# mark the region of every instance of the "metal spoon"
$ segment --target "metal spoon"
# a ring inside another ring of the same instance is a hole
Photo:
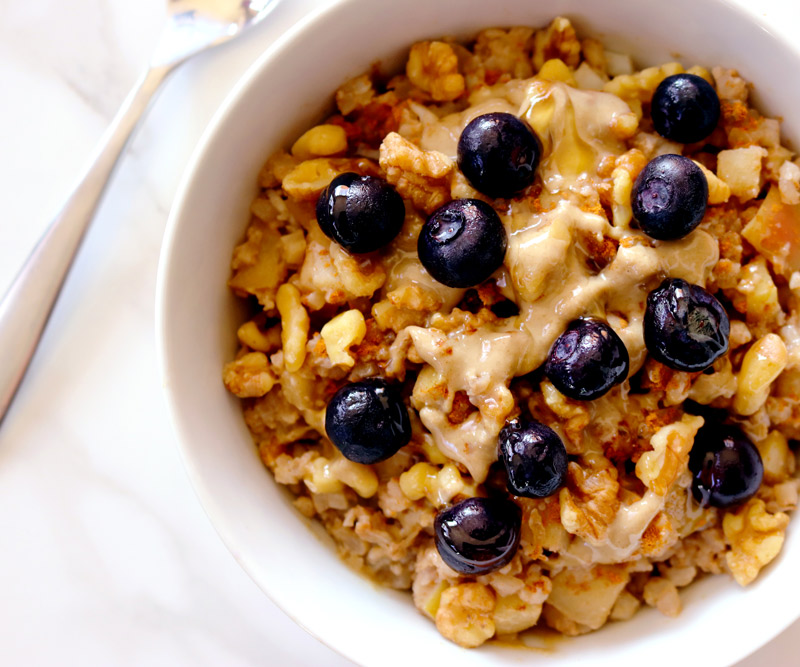
[[[0,303],[0,348],[4,357],[0,370],[0,422],[4,416],[27,369],[67,274],[116,164],[145,110],[168,73],[189,57],[232,38],[261,20],[276,0],[168,0],[168,19],[149,66],[127,97],[105,134],[89,168],[62,209],[39,241]]]

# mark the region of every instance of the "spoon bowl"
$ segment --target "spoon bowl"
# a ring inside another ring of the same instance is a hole
[[[168,0],[168,15],[166,24],[151,62],[152,66],[176,65],[196,53],[229,40],[241,33],[242,30],[261,21],[268,13],[277,0]]]

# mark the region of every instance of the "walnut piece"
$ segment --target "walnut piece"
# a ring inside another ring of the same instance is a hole
[[[407,75],[412,84],[429,93],[434,101],[452,101],[462,95],[465,89],[465,80],[458,70],[458,59],[453,47],[446,43],[437,41],[416,43],[411,48],[406,68]]]
[[[391,132],[385,138],[380,147],[380,166],[385,170],[388,182],[395,186],[401,196],[410,199],[416,207],[430,214],[450,199],[450,176],[455,164],[445,155],[437,151],[424,151],[395,132]]]
[[[764,501],[753,497],[743,506],[736,511],[727,513],[723,520],[723,530],[726,541],[732,549],[726,554],[727,563],[737,583],[745,587],[756,578],[760,570],[775,558],[782,548],[789,519],[788,515],[782,512],[771,514],[767,512]]]
[[[265,354],[261,352],[251,352],[232,362],[225,365],[223,372],[223,382],[227,389],[240,398],[250,398],[263,396],[271,390],[277,380],[269,367],[269,363]]]
[[[368,74],[363,74],[348,81],[337,90],[335,95],[337,107],[343,115],[347,115],[357,109],[365,107],[372,101],[375,96],[375,91],[373,87],[372,80]]]
[[[650,440],[654,451],[643,453],[636,465],[636,475],[644,482],[646,486],[658,495],[665,496],[678,477],[686,468],[695,435],[704,422],[703,418],[686,414],[682,418],[680,422],[666,425],[657,431]]]
[[[568,469],[568,485],[560,491],[560,505],[561,523],[568,532],[578,536],[595,545],[601,545],[605,540],[609,526],[621,504],[617,496],[619,488],[616,472],[613,468],[607,468],[596,471],[587,471],[575,462],[570,462]]]
[[[465,583],[447,588],[441,594],[440,603],[435,616],[436,627],[444,637],[464,647],[473,648],[481,645],[495,634],[495,624],[493,618],[496,597],[488,587],[478,583]]]
[[[533,63],[534,67],[538,72],[547,60],[557,58],[563,61],[569,66],[575,68],[579,63],[581,50],[581,46],[574,29],[569,20],[563,17],[556,17],[546,29],[537,31],[534,36]]]

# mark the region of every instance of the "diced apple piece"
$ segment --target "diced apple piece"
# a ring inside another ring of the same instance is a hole
[[[772,186],[757,213],[744,229],[742,234],[760,253],[769,259],[775,270],[788,277],[795,271],[800,271],[800,205],[786,205],[781,199],[779,188]]]
[[[563,615],[579,624],[587,626],[592,629],[598,629],[606,622],[619,595],[629,581],[629,575],[626,567],[617,565],[598,565],[591,569],[581,570],[565,569],[552,579],[552,590],[547,602],[560,611]]]
[[[759,146],[749,146],[747,147],[721,151],[718,156],[717,176],[728,184],[733,195],[743,202],[758,197],[761,185],[761,176],[762,160],[767,154],[767,150]]]

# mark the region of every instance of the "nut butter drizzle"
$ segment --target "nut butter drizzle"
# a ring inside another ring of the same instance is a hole
[[[533,79],[498,85],[473,93],[469,109],[434,121],[427,117],[420,148],[440,151],[454,160],[460,131],[476,116],[493,111],[513,112],[534,127],[544,147],[537,180],[542,190],[536,199],[526,196],[509,201],[499,211],[510,240],[504,265],[497,278],[499,288],[519,306],[519,315],[472,330],[459,328],[446,333],[434,327],[409,326],[400,333],[395,345],[410,346],[427,366],[420,375],[411,400],[443,453],[465,465],[476,481],[483,482],[496,455],[497,435],[515,405],[507,386],[512,378],[531,372],[542,364],[553,342],[571,320],[586,314],[606,318],[624,342],[631,357],[631,373],[640,368],[645,356],[642,327],[647,292],[666,276],[681,278],[703,286],[718,258],[718,243],[707,233],[698,229],[680,241],[656,242],[626,225],[615,226],[588,206],[587,201],[598,201],[596,188],[604,179],[597,175],[601,160],[621,156],[627,148],[612,131],[620,116],[633,113],[625,102],[611,94],[576,89],[563,83]],[[413,258],[404,257],[392,268],[390,282],[409,281],[436,294],[446,308],[456,304],[464,291],[439,286]],[[587,238],[612,241],[617,251],[604,268],[590,267],[580,243]],[[464,391],[478,411],[460,424],[452,424],[446,419],[457,391]],[[447,391],[429,392],[427,388],[443,385]],[[619,388],[614,393],[623,401]]]

